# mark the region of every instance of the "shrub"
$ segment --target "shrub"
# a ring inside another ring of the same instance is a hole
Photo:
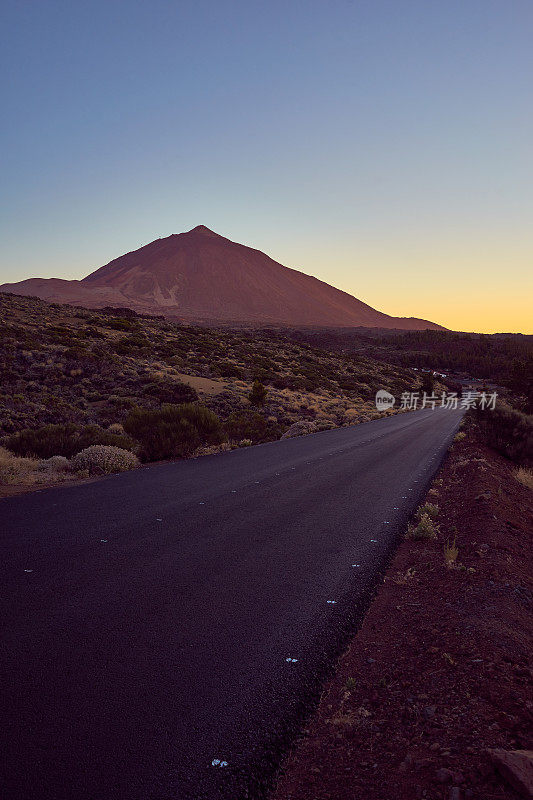
[[[407,535],[408,537],[416,540],[425,539],[435,539],[437,536],[437,527],[431,518],[428,513],[421,513],[418,519],[418,523],[414,526],[410,526]]]
[[[118,447],[103,445],[92,445],[77,453],[71,460],[71,468],[75,471],[86,471],[91,475],[99,475],[125,471],[136,468],[139,464],[137,457],[129,451]]]
[[[276,422],[269,421],[261,414],[250,409],[232,412],[225,421],[224,426],[229,438],[234,441],[238,442],[244,439],[248,439],[255,443],[268,441],[279,438],[282,430]]]
[[[55,455],[47,459],[41,460],[38,465],[38,469],[42,471],[49,471],[64,472],[68,471],[70,464],[69,460],[65,456],[59,455]]]
[[[281,439],[285,439],[305,435],[316,432],[317,428],[316,423],[309,421],[302,420],[292,424],[282,435]]]
[[[229,378],[234,377],[242,380],[245,376],[243,369],[237,365],[232,362],[226,361],[220,361],[217,366],[217,371],[220,376]]]
[[[439,508],[437,505],[427,502],[417,510],[417,516],[419,520],[423,514],[427,514],[431,519],[436,519],[439,513]]]
[[[422,381],[420,389],[423,393],[424,392],[429,395],[433,393],[434,387],[434,377],[432,372],[427,372],[422,375]]]
[[[116,434],[105,430],[96,425],[78,426],[72,423],[61,425],[50,424],[40,428],[23,430],[8,437],[5,443],[7,448],[17,455],[45,459],[58,455],[68,458],[90,445],[99,444],[120,447],[124,449],[133,449],[134,443],[128,436]]]
[[[145,385],[142,390],[143,395],[153,397],[160,403],[178,404],[198,402],[198,396],[196,391],[189,385],[178,381],[169,381],[167,382],[152,382]]]
[[[164,404],[159,410],[148,410],[137,408],[131,411],[124,423],[125,431],[141,443],[141,456],[143,460],[152,461],[161,459],[188,456],[199,446],[220,444],[224,438],[219,418],[212,411],[198,404],[188,403],[179,405]]]
[[[508,458],[521,464],[528,465],[533,464],[533,415],[529,415],[502,404],[497,404],[494,410],[476,408],[476,414],[482,434],[487,444]]]
[[[261,406],[265,404],[266,399],[268,391],[264,385],[258,380],[254,380],[250,394],[248,396],[249,401],[253,404]]]
[[[125,318],[118,317],[110,320],[103,320],[98,323],[99,324],[115,330],[126,331],[134,331],[138,329],[139,325],[137,321],[130,320]]]
[[[16,455],[23,457],[35,456],[43,459],[56,455],[72,456],[76,451],[74,445],[74,440],[76,432],[76,427],[73,423],[64,425],[49,425],[36,429],[25,429],[8,437],[5,443],[8,449]]]
[[[135,356],[143,352],[147,351],[150,346],[149,340],[143,334],[129,334],[131,335],[121,338],[115,345],[115,354],[123,356]]]

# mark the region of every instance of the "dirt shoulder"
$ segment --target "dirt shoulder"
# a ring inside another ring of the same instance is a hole
[[[533,709],[531,690],[532,669],[528,659],[533,633],[533,582],[531,576],[531,532],[533,528],[533,492],[515,479],[515,466],[481,444],[471,428],[464,440],[454,444],[426,499],[439,507],[437,540],[403,540],[359,631],[338,666],[302,739],[288,758],[272,800],[400,800],[409,798],[502,800],[521,797],[495,769],[488,749],[532,749]],[[455,567],[447,567],[444,557],[444,542],[455,539],[459,551]]]

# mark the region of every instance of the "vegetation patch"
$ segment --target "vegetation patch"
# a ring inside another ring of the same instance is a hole
[[[124,422],[125,431],[140,443],[140,457],[145,461],[150,461],[189,456],[200,446],[220,444],[224,438],[222,427],[218,416],[205,407],[197,404],[188,404],[174,405],[166,404],[156,411],[137,408],[131,411]]]
[[[486,443],[491,447],[511,460],[527,466],[533,465],[533,415],[524,413],[500,401],[493,410],[485,410],[477,409],[474,416]]]
[[[6,438],[5,445],[14,455],[47,459],[56,456],[69,458],[78,452],[91,445],[106,445],[129,450],[134,449],[135,444],[133,440],[126,435],[105,430],[96,425],[78,426],[72,423],[62,425],[48,425],[40,428],[23,430]]]
[[[71,459],[71,466],[74,471],[79,472],[87,471],[88,475],[101,475],[126,471],[136,468],[139,464],[137,457],[132,453],[128,451],[117,447],[105,445],[93,445],[78,453]]]

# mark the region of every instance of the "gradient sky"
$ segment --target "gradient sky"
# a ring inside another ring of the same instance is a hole
[[[421,316],[458,330],[533,332],[533,88],[533,2],[529,0],[284,0],[149,1],[3,0],[1,29],[2,115],[1,137],[2,183],[0,283],[34,276],[80,278],[115,257],[158,238],[203,224],[234,240],[257,247],[283,263],[319,277],[387,313],[402,316]]]

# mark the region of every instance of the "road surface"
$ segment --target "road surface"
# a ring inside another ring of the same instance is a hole
[[[73,487],[45,490],[0,501],[3,634],[0,654],[2,798],[12,800],[255,800],[320,689],[321,682],[356,624],[396,540],[438,466],[461,420],[461,411],[427,410],[189,461],[157,465]]]

